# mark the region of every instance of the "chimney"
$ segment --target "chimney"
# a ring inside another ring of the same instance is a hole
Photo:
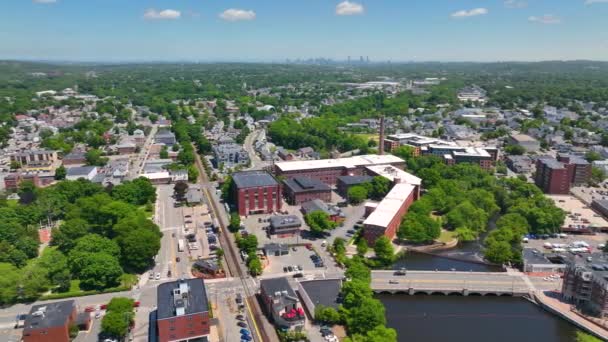
[[[384,153],[384,132],[385,128],[384,125],[385,125],[384,121],[384,117],[383,114],[380,118],[380,122],[379,141],[379,150],[378,154],[381,155],[385,154]]]

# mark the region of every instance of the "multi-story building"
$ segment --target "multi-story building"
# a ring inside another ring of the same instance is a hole
[[[23,173],[12,173],[5,176],[4,181],[5,189],[12,191],[17,190],[22,181],[31,181],[37,187],[43,187],[47,186],[51,184],[55,181],[54,177],[54,173],[48,172],[27,172]]]
[[[84,166],[80,167],[72,167],[67,169],[66,176],[66,180],[77,180],[81,178],[88,180],[92,180],[97,175],[98,171],[97,166]]]
[[[510,143],[511,144],[520,146],[526,149],[526,151],[531,152],[535,152],[539,150],[540,150],[540,145],[539,141],[528,135],[524,134],[515,134],[510,136],[509,144]]]
[[[564,154],[559,154],[557,160],[565,165],[568,170],[568,175],[571,184],[578,185],[584,184],[590,181],[591,175],[591,171],[592,167],[591,164],[581,157],[579,156]]]
[[[297,205],[310,200],[317,199],[327,202],[331,202],[331,188],[327,185],[319,180],[314,178],[304,177],[295,177],[293,178],[285,179],[283,183],[285,188],[283,188],[285,197],[290,205]]]
[[[400,134],[395,134],[387,136],[384,141],[385,151],[387,152],[391,152],[395,149],[400,146],[408,146],[413,148],[413,156],[420,156],[422,153],[421,148],[429,145],[434,144],[439,145],[456,146],[455,142],[450,142],[435,138],[423,136],[417,134],[411,133],[404,133]]]
[[[486,94],[485,90],[477,86],[473,86],[469,87],[465,87],[458,92],[457,97],[461,102],[478,102],[483,104],[487,101]]]
[[[570,187],[570,180],[568,170],[563,163],[559,162],[551,157],[542,157],[537,160],[536,165],[535,184],[544,192],[550,194],[568,194]]]
[[[528,156],[518,155],[510,155],[505,158],[505,161],[508,168],[517,173],[531,173],[534,169],[534,163],[532,159]]]
[[[77,314],[75,303],[72,299],[65,301],[35,305],[31,309],[24,322],[23,337],[23,342],[70,342],[70,326],[76,322]]]
[[[299,299],[295,292],[285,277],[278,278],[264,279],[260,281],[260,288],[262,301],[265,311],[269,318],[279,329],[288,330],[303,330],[305,322],[305,314]]]
[[[287,178],[304,177],[314,178],[332,186],[336,184],[338,177],[343,176],[357,176],[366,175],[366,166],[391,165],[400,168],[405,167],[405,161],[393,155],[363,155],[353,157],[345,158],[281,162],[275,164],[275,172],[278,176],[282,176]]]
[[[562,291],[563,298],[571,302],[582,311],[592,315],[604,318],[608,316],[608,259],[601,253],[596,253],[584,257],[577,255],[565,259],[566,265],[563,278]]]
[[[585,160],[577,156],[560,154],[557,160],[548,156],[541,157],[537,160],[536,167],[535,184],[546,193],[553,194],[568,194],[570,189],[571,185],[580,185],[588,182],[591,176],[591,165]]]
[[[263,171],[246,171],[233,173],[232,178],[234,182],[234,195],[239,215],[246,215],[268,213],[280,210],[282,202],[281,197],[282,193],[280,184],[276,181],[274,177],[267,172]]]
[[[156,324],[158,336],[158,341],[163,342],[176,341],[205,342],[209,342],[210,327],[209,304],[205,289],[203,279],[196,278],[194,279],[183,279],[176,281],[160,284],[157,288],[157,307]]]
[[[216,168],[218,168],[222,165],[227,168],[231,168],[239,165],[243,165],[245,166],[249,164],[249,155],[245,149],[242,146],[235,143],[228,143],[226,144],[222,144],[216,145],[212,148],[214,156],[213,163]]]
[[[58,160],[58,156],[57,151],[47,150],[32,150],[28,151],[24,151],[16,153],[10,155],[10,161],[18,163],[23,167],[29,170],[49,170],[54,163]]]
[[[336,190],[342,197],[347,198],[349,189],[354,186],[360,185],[372,181],[373,177],[365,175],[366,176],[341,176],[337,177]]]

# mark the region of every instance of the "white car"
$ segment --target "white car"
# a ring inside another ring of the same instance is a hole
[[[158,271],[155,275],[155,280],[160,280],[161,276],[159,272]]]

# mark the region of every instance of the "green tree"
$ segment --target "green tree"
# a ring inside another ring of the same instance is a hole
[[[335,324],[339,323],[340,319],[340,315],[335,309],[331,307],[327,307],[320,304],[315,306],[314,317],[315,321],[327,324]]]
[[[167,159],[169,158],[168,149],[166,145],[163,145],[159,154],[159,157],[162,159]]]
[[[120,278],[123,273],[117,258],[105,253],[88,253],[83,259],[83,265],[79,273],[80,285],[83,289],[88,290],[94,289],[98,290],[113,287],[120,284]]]
[[[362,238],[360,238],[356,246],[358,255],[363,256],[368,252],[369,248],[366,240]]]
[[[362,280],[354,279],[344,283],[342,287],[343,301],[343,305],[346,309],[350,309],[360,305],[364,299],[372,297],[373,293],[368,283]]]
[[[407,161],[410,159],[414,157],[415,149],[414,147],[410,146],[400,146],[398,147],[392,151],[392,154],[403,159]]]
[[[54,175],[55,180],[64,180],[66,176],[67,172],[65,167],[62,165],[55,170],[55,177]]]
[[[121,264],[124,269],[134,272],[141,272],[153,263],[153,257],[160,251],[160,234],[156,232],[143,228],[130,230],[126,236],[122,236],[118,239],[118,243],[121,249]]]
[[[320,211],[315,211],[305,215],[304,219],[307,224],[310,228],[311,232],[316,235],[320,235],[327,231],[332,230],[337,226],[336,222],[331,221],[328,214],[324,212]]]
[[[81,270],[90,262],[90,255],[101,253],[106,254],[117,260],[120,256],[120,248],[114,241],[95,234],[89,234],[77,240],[75,245],[68,255],[68,262],[73,274],[79,275]]]
[[[127,334],[130,322],[130,317],[123,312],[108,312],[104,317],[102,321],[101,328],[104,333],[108,334],[113,337],[117,338],[121,338]]]
[[[21,274],[19,270],[14,266],[8,263],[0,263],[0,274],[2,274],[2,277],[0,277],[0,305],[5,306],[3,305],[14,303],[17,299],[17,294],[18,296],[17,287]]]
[[[441,228],[439,222],[426,214],[421,214],[414,212],[410,212],[406,216],[401,224],[397,234],[400,239],[406,239],[414,243],[430,243],[439,237],[441,233]]]
[[[385,309],[382,303],[378,300],[369,297],[362,299],[359,305],[350,309],[349,312],[349,316],[346,318],[349,334],[365,334],[369,331],[373,331],[376,326],[383,326],[386,324]]]
[[[262,265],[260,259],[256,256],[248,258],[248,264],[247,262],[248,269],[251,275],[254,276],[260,275],[262,272]]]
[[[107,163],[109,159],[107,157],[103,157],[102,153],[103,152],[97,149],[92,149],[88,151],[87,151],[85,155],[85,157],[87,165],[94,166],[105,166]]]
[[[54,232],[52,236],[51,244],[57,246],[62,252],[66,253],[72,249],[75,245],[76,241],[80,238],[85,236],[89,231],[89,224],[84,220],[79,218],[75,218],[64,221]]]
[[[606,174],[601,168],[596,167],[592,167],[591,174],[591,183],[598,184],[602,183],[608,176]]]
[[[190,165],[189,165],[187,170],[188,172],[188,180],[191,182],[197,182],[198,176],[199,176],[199,172],[197,168],[194,164]]]
[[[597,152],[593,151],[588,151],[585,155],[585,159],[590,163],[592,163],[594,161],[601,160],[603,159],[601,155]]]
[[[348,199],[351,204],[359,204],[363,202],[368,196],[368,192],[366,188],[362,186],[353,186],[348,189],[347,196]]]
[[[125,297],[115,297],[111,299],[106,308],[107,311],[116,312],[126,313],[130,313],[133,311],[134,299]]]
[[[230,222],[228,227],[229,231],[234,233],[238,231],[240,228],[241,221],[240,218],[239,214],[236,212],[232,212],[230,218]]]
[[[394,248],[389,238],[385,236],[382,236],[375,241],[374,249],[377,259],[382,265],[387,266],[393,263],[395,259],[395,253]]]
[[[185,200],[185,196],[188,190],[188,186],[187,182],[179,181],[174,186],[174,194],[175,200],[181,202]]]
[[[119,185],[113,187],[111,195],[114,199],[134,205],[143,205],[147,203],[153,203],[156,199],[156,189],[148,179],[144,177],[140,177],[132,181],[126,181]]]
[[[505,150],[506,153],[512,155],[523,155],[526,151],[527,150],[523,147],[519,145],[507,145],[504,150]]]
[[[601,342],[601,340],[593,336],[588,334],[581,331],[577,331],[576,336],[576,342]]]
[[[489,240],[486,244],[484,251],[485,258],[494,263],[499,264],[503,264],[507,262],[512,260],[513,257],[511,245],[508,242],[504,241]]]

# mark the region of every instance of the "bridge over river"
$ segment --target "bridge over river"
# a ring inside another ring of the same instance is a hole
[[[462,295],[467,296],[471,295],[490,296],[522,296],[527,295],[534,291],[535,287],[526,276],[520,273],[494,272],[467,272],[445,271],[412,271],[408,270],[405,275],[398,275],[393,271],[372,271],[371,287],[374,292],[379,293],[425,294]]]

